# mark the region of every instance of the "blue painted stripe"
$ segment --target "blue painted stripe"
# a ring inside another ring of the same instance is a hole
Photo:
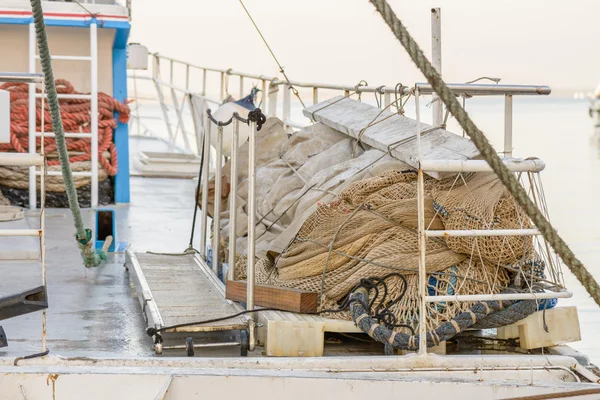
[[[115,186],[115,203],[130,203],[130,177],[129,154],[129,139],[128,124],[118,123],[117,127],[114,134],[114,142],[117,150],[118,162],[118,170],[114,180]],[[127,45],[130,29],[117,29],[113,45],[113,97],[122,102],[127,99]]]
[[[93,20],[81,20],[45,19],[46,26],[76,27],[89,27],[92,21]],[[128,21],[112,21],[114,20],[106,21],[101,19],[97,21],[99,27],[109,29],[129,30],[131,26]],[[24,25],[28,25],[33,22],[33,17],[0,17],[0,24]]]

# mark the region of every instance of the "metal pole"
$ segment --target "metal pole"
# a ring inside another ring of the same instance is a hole
[[[247,310],[254,310],[254,305],[255,268],[255,244],[256,206],[255,177],[256,179],[255,162],[255,150],[256,122],[251,121],[250,124],[248,171],[248,221],[247,270],[247,297],[246,302],[247,306]],[[249,325],[250,331],[250,350],[254,349],[254,321],[252,318]]]
[[[558,292],[543,292],[517,293],[495,294],[463,295],[428,296],[425,297],[425,301],[430,303],[452,301],[460,302],[461,301],[498,301],[521,300],[537,300],[557,298],[570,298],[573,296],[572,292],[566,291],[562,291]]]
[[[188,64],[186,64],[186,91],[189,92],[190,74],[190,65]]]
[[[219,274],[219,257],[220,235],[220,223],[221,201],[222,175],[222,151],[223,131],[223,127],[219,126],[217,134],[217,142],[215,166],[215,178],[214,201],[213,224],[213,235],[212,258],[212,267],[213,271],[218,278]]]
[[[441,25],[441,8],[431,8],[431,15],[432,39],[432,63],[437,72],[441,74],[442,72],[442,48]],[[433,100],[434,100],[432,109],[433,115],[433,126],[438,126],[442,124],[443,118],[442,102],[438,98],[437,94],[433,93]]]
[[[91,184],[91,208],[98,208],[98,121],[98,70],[97,25],[96,21],[92,20],[90,27],[91,52],[90,56],[91,60],[91,130],[92,135],[91,142],[91,164],[92,169]]]
[[[512,112],[513,105],[512,101],[513,99],[512,95],[505,95],[505,121],[504,150],[504,157],[508,158],[512,157],[512,140],[513,118],[513,110]]]
[[[318,102],[318,89],[319,88],[315,87],[313,89],[313,104],[317,104]]]
[[[231,163],[230,180],[231,178],[230,187],[230,221],[229,244],[229,267],[227,277],[228,280],[235,280],[236,247],[237,231],[237,197],[238,175],[238,147],[239,125],[239,121],[234,117],[233,124],[233,132],[230,165]]]
[[[239,95],[240,99],[244,97],[244,80],[243,76],[240,76],[239,81]]]
[[[36,92],[36,84],[33,83],[28,84],[29,92],[29,153],[33,155],[36,153],[36,100],[35,96]],[[33,21],[29,26],[29,73],[36,73],[36,55],[37,51],[35,27]],[[31,210],[36,209],[37,205],[36,170],[36,166],[29,166],[29,205]]]
[[[262,100],[261,100],[263,104],[261,106],[262,109],[265,110],[267,109],[268,97],[268,91],[267,93],[268,88],[266,80],[263,79],[262,82]]]
[[[175,146],[173,136],[172,128],[170,122],[168,111],[168,108],[165,102],[163,92],[159,82],[160,66],[160,59],[158,55],[155,55],[154,58],[153,69],[152,74],[153,72],[152,80],[155,86],[157,93],[157,97],[158,97],[167,131],[170,141],[169,146],[174,147]]]
[[[223,72],[221,72],[220,85],[220,100],[221,102],[224,101],[225,93],[225,73]]]
[[[47,286],[46,254],[45,247],[45,199],[46,193],[45,186],[46,164],[45,160],[41,167],[40,186],[40,254],[42,270],[42,285]],[[45,156],[44,142],[45,120],[45,116],[44,97],[42,96],[41,101],[41,154]],[[47,310],[43,310],[42,317],[42,352],[47,351]],[[45,88],[44,83],[42,86],[42,94],[44,96]]]
[[[287,130],[287,123],[290,119],[291,107],[291,89],[289,85],[285,84],[284,83],[283,102],[283,111],[282,117],[285,129]]]
[[[202,95],[205,96],[206,94],[207,75],[207,70],[205,69],[201,70],[203,71],[202,91]]]
[[[137,77],[136,70],[133,70],[133,78],[134,94],[134,98],[136,101],[135,111],[136,113],[136,119],[135,117],[137,128],[137,135],[141,137],[141,131],[140,133],[141,125],[140,118],[139,103],[138,99],[137,82]],[[132,118],[132,123],[134,119],[135,118]]]
[[[426,309],[427,305],[425,299],[427,294],[426,289],[426,267],[425,263],[426,257],[426,240],[425,229],[424,206],[424,181],[423,170],[419,165],[417,189],[418,205],[418,222],[419,244],[419,276],[418,274],[420,308],[419,306],[419,354],[427,354],[426,339]],[[419,92],[417,88],[415,95],[415,100],[417,124],[417,144],[419,164],[422,160],[421,137],[421,122],[420,117]]]
[[[200,238],[200,252],[203,259],[205,262],[207,259],[207,254],[206,250],[207,240],[208,218],[208,202],[209,178],[210,160],[211,148],[210,143],[211,129],[212,123],[206,116],[206,130],[204,136],[203,170],[202,177],[202,210]]]
[[[278,96],[279,86],[271,83],[269,86],[268,101],[268,117],[276,117],[277,111],[277,100]]]

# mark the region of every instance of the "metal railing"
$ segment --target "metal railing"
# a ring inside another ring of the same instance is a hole
[[[28,153],[6,153],[0,152],[0,166],[27,166],[34,171],[38,166],[40,169],[40,225],[39,229],[0,229],[0,236],[4,237],[11,236],[20,237],[25,236],[34,237],[38,237],[40,241],[40,251],[41,275],[42,285],[46,288],[47,280],[45,236],[45,204],[46,186],[45,182],[46,170],[46,161],[44,153],[44,136],[42,133],[41,138],[41,146],[39,154],[34,144],[33,150]],[[12,74],[4,73],[0,73],[0,82],[11,82],[26,83],[34,87],[39,83],[44,89],[44,75],[36,73],[18,73]],[[47,352],[46,333],[47,335],[46,323],[47,313],[44,309],[42,312],[42,338],[41,336],[42,353]],[[35,174],[30,173],[30,177],[33,176],[34,186],[37,180]],[[42,101],[41,108],[44,109],[44,100],[42,96]],[[36,197],[34,197],[32,202],[36,203]],[[43,118],[42,120],[42,132],[43,130]]]
[[[538,229],[471,230],[467,231],[447,230],[440,231],[424,229],[424,192],[423,175],[425,171],[452,172],[487,172],[492,171],[487,162],[480,160],[423,160],[421,148],[421,120],[420,107],[421,97],[432,93],[431,85],[424,83],[418,83],[412,86],[354,86],[292,81],[288,83],[271,76],[248,74],[231,69],[220,69],[203,67],[153,53],[152,71],[150,76],[132,76],[134,88],[142,79],[153,83],[170,144],[184,151],[198,154],[204,140],[204,166],[202,180],[202,209],[207,211],[209,168],[215,168],[215,193],[220,193],[223,159],[221,149],[223,128],[217,127],[217,148],[211,150],[211,125],[206,117],[193,108],[194,100],[202,100],[219,106],[229,94],[230,76],[238,80],[240,98],[244,95],[246,81],[254,80],[254,84],[261,87],[264,94],[261,107],[270,116],[280,117],[288,131],[307,124],[292,119],[291,87],[310,90],[313,104],[325,100],[323,93],[327,91],[329,96],[372,93],[376,96],[380,108],[384,109],[392,104],[392,97],[413,94],[418,126],[416,135],[419,165],[418,179],[419,225],[418,229],[420,258],[419,268],[420,316],[420,352],[426,353],[425,332],[427,313],[427,304],[448,301],[474,301],[542,299],[571,297],[572,293],[565,290],[546,293],[492,294],[437,296],[429,296],[426,285],[425,246],[426,237],[453,236],[539,236]],[[536,159],[521,160],[512,158],[512,101],[514,96],[547,95],[552,91],[548,86],[484,84],[466,84],[459,83],[447,85],[458,95],[466,98],[478,96],[503,96],[505,100],[504,115],[504,162],[510,170],[516,173],[526,172],[537,173],[545,168],[543,161]],[[230,201],[229,279],[235,279],[233,272],[236,260],[235,235],[237,223],[236,207],[238,147],[233,144]],[[214,201],[212,270],[218,275],[218,263],[220,227],[220,201]],[[249,197],[248,226],[255,227],[255,214],[252,210],[254,177],[254,128],[250,139],[249,170],[250,190]],[[248,253],[248,306],[253,307],[252,296],[254,285],[251,251],[254,247],[254,236],[250,228]],[[208,215],[202,213],[200,245],[202,260],[207,260],[205,249],[208,237]],[[146,134],[155,132],[144,123],[139,111],[132,113],[139,132],[142,127]],[[195,132],[188,131],[183,119],[186,113],[196,114],[194,121]],[[234,120],[233,139],[237,144],[239,132],[239,123]],[[168,64],[168,80],[160,72],[164,63]],[[179,132],[195,139],[194,143],[179,138]],[[184,82],[178,82],[175,71],[179,67]],[[218,85],[211,84],[210,77],[216,75]],[[278,99],[279,88],[283,87],[283,97]],[[164,92],[168,93],[171,100],[167,100]],[[192,79],[195,71],[199,79]],[[177,123],[170,121],[174,117]]]
[[[98,42],[97,23],[93,20],[90,24],[90,56],[82,56],[51,55],[53,60],[81,61],[90,63],[90,94],[58,94],[58,99],[79,99],[90,100],[91,133],[69,132],[65,133],[66,138],[89,138],[91,143],[91,166],[89,171],[73,172],[74,176],[91,177],[91,207],[95,209],[98,205],[98,175],[99,171],[98,166]],[[54,132],[44,132],[44,118],[42,118],[42,126],[41,131],[37,132],[36,123],[36,99],[41,98],[43,103],[46,96],[45,92],[37,93],[35,83],[29,83],[29,152],[34,155],[37,151],[36,142],[38,137],[49,136],[54,136]],[[35,26],[33,22],[29,24],[29,73],[35,73],[38,59]],[[36,176],[42,175],[42,171],[38,171],[34,165],[29,170],[29,203],[30,209],[36,209]],[[61,171],[46,171],[46,175],[57,176],[62,176]]]

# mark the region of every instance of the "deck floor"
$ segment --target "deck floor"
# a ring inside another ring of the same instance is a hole
[[[52,354],[64,356],[113,357],[153,356],[152,341],[145,333],[146,326],[130,273],[124,268],[125,254],[110,254],[109,261],[98,268],[88,269],[84,267],[74,237],[75,231],[72,217],[69,209],[48,209],[46,221],[47,277],[49,304],[47,323],[48,346]],[[173,252],[185,250],[188,246],[196,181],[188,179],[167,179],[131,177],[131,203],[127,205],[112,205],[108,208],[115,209],[117,225],[117,242],[124,242],[137,251]],[[39,252],[39,243],[33,238],[18,238],[0,237],[0,277],[0,297],[38,286],[41,281],[41,264],[36,261],[20,262],[7,260],[7,249],[21,255]],[[0,322],[7,334],[9,346],[0,349],[0,357],[16,357],[38,352],[41,347],[41,313],[32,313]],[[24,219],[12,222],[0,222],[0,228],[39,228],[39,211],[27,211]],[[82,214],[87,227],[94,227],[94,211],[83,208]],[[137,143],[132,141],[132,155],[136,154]],[[195,238],[199,237],[198,229]]]

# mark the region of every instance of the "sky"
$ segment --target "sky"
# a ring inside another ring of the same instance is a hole
[[[446,82],[464,82],[483,76],[500,77],[505,84],[546,84],[555,89],[593,90],[600,81],[600,0],[389,0],[394,10],[427,55],[431,55],[431,7],[442,7],[442,72]],[[244,0],[245,3],[291,80],[352,85],[363,79],[373,86],[415,83],[425,80],[368,0]],[[143,43],[152,51],[207,67],[229,68],[250,73],[276,75],[278,68],[237,0],[133,0],[131,42]]]

